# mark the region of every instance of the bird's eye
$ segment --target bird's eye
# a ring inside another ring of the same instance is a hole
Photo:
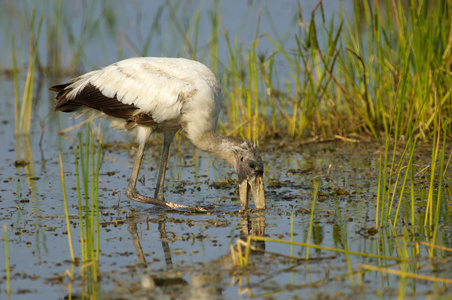
[[[249,162],[249,166],[252,170],[253,169],[255,168],[255,164],[251,162],[250,164]]]

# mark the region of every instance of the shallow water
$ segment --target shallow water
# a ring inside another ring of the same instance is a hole
[[[11,34],[15,35],[16,54],[19,66],[25,65],[28,57],[28,28],[34,6],[37,18],[44,16],[42,36],[38,48],[41,66],[48,66],[55,57],[51,54],[55,47],[60,51],[59,58],[64,66],[68,66],[81,55],[80,67],[90,69],[104,66],[121,59],[135,56],[129,46],[141,56],[167,56],[174,57],[187,55],[187,49],[184,44],[184,39],[174,22],[175,17],[183,30],[183,34],[194,44],[198,44],[197,59],[207,64],[210,59],[212,28],[211,14],[220,14],[219,19],[232,40],[233,48],[236,38],[244,44],[243,52],[256,37],[259,15],[261,19],[259,26],[260,35],[265,32],[281,39],[287,49],[297,49],[293,39],[287,39],[286,35],[292,34],[299,24],[295,18],[298,10],[298,3],[292,0],[268,1],[245,1],[239,0],[217,1],[172,1],[158,0],[150,1],[136,0],[129,2],[114,0],[106,2],[99,1],[87,2],[65,2],[57,3],[51,0],[37,0],[32,3],[4,0],[4,8],[0,12],[0,46],[0,52],[9,54],[0,57],[0,68],[12,69],[11,46]],[[353,13],[353,0],[323,0],[325,20],[335,19],[338,24],[338,13],[343,6],[345,12]],[[218,42],[218,56],[221,61],[226,61],[230,55],[221,27]],[[308,24],[311,19],[311,13],[319,1],[301,1],[303,21]],[[271,42],[261,37],[257,51],[269,55],[273,49]],[[195,18],[198,11],[200,15],[197,39],[195,42]],[[49,45],[50,41],[59,38],[59,45]]]
[[[257,242],[255,246],[266,251],[252,253],[250,266],[243,270],[233,266],[230,247],[249,234],[260,235],[279,240],[306,242],[315,183],[319,179],[319,189],[315,210],[311,243],[324,246],[390,256],[400,256],[398,245],[405,234],[413,248],[412,241],[425,241],[432,233],[426,229],[400,225],[396,229],[380,228],[378,236],[369,229],[374,227],[379,157],[382,145],[375,143],[318,143],[310,145],[281,141],[261,146],[263,157],[267,164],[265,182],[269,207],[265,212],[251,211],[241,215],[234,182],[235,176],[224,162],[202,153],[180,135],[172,148],[166,185],[166,198],[178,204],[210,206],[209,214],[171,211],[129,201],[124,194],[137,145],[127,143],[127,136],[102,125],[105,143],[101,167],[100,190],[101,223],[100,232],[100,268],[102,299],[144,298],[244,298],[266,295],[270,298],[372,298],[379,296],[390,298],[397,294],[401,284],[398,277],[371,272],[363,276],[365,289],[357,289],[356,265],[361,264],[379,265],[377,259],[311,249],[309,261],[288,258],[280,255],[304,257],[307,249],[271,242]],[[80,257],[78,210],[74,170],[73,141],[58,135],[58,129],[79,121],[60,113],[44,130],[43,143],[39,146],[40,130],[36,131],[17,148],[20,158],[29,161],[28,165],[16,167],[16,145],[11,130],[13,122],[9,115],[2,113],[0,117],[5,126],[0,137],[6,147],[1,147],[0,217],[8,229],[13,298],[62,298],[67,295],[68,276],[56,279],[71,267],[57,152],[63,155],[75,256]],[[160,151],[159,142],[154,140],[150,145],[141,172],[144,177],[138,189],[151,195],[157,168],[155,163]],[[408,280],[406,290],[416,297],[430,294],[445,295],[452,293],[449,286],[438,287],[428,282]],[[444,216],[438,236],[441,245],[451,247],[450,216]],[[81,290],[80,266],[74,268],[75,279],[71,293],[78,294]],[[428,265],[427,250],[421,246],[418,258],[421,265]],[[450,268],[443,268],[438,276],[451,278]],[[0,283],[2,299],[5,295],[5,279],[3,275]],[[418,155],[419,170],[429,161]],[[419,185],[420,202],[425,200],[425,190]],[[400,262],[388,260],[388,266],[397,267]],[[0,243],[0,256],[4,257],[4,243]],[[69,132],[68,137],[76,139],[76,132]],[[429,268],[418,273],[431,275]],[[154,287],[145,288],[150,281]],[[121,204],[116,208],[121,193]],[[450,197],[445,201],[450,208]]]
[[[252,211],[240,215],[237,194],[235,190],[235,175],[225,163],[198,150],[179,134],[172,148],[166,184],[166,199],[176,203],[209,206],[209,214],[171,211],[129,201],[124,194],[136,150],[127,134],[111,130],[105,121],[100,124],[105,139],[100,174],[100,202],[101,212],[99,269],[102,299],[144,298],[244,298],[266,295],[270,298],[374,298],[378,296],[389,299],[398,294],[402,285],[408,296],[419,297],[430,295],[445,296],[451,294],[450,286],[417,280],[401,280],[397,276],[370,272],[362,276],[364,289],[357,288],[357,265],[362,264],[402,268],[401,262],[342,254],[324,250],[310,249],[310,260],[290,259],[282,255],[305,258],[306,248],[271,242],[256,242],[255,246],[266,251],[253,253],[249,267],[243,270],[233,266],[230,248],[250,233],[284,241],[307,242],[311,207],[317,181],[319,185],[313,223],[311,243],[340,249],[398,257],[407,249],[417,262],[407,265],[421,275],[451,278],[450,252],[445,251],[442,259],[429,260],[427,247],[417,245],[415,241],[428,241],[432,233],[428,228],[409,226],[409,203],[401,205],[402,222],[396,228],[382,227],[374,231],[379,158],[385,147],[378,143],[352,143],[338,142],[306,144],[281,140],[261,144],[260,148],[266,165],[265,176],[266,196],[269,206],[265,212]],[[0,219],[7,225],[11,273],[12,299],[43,298],[62,298],[69,293],[69,279],[64,272],[73,270],[75,279],[70,290],[74,295],[81,292],[80,266],[71,265],[58,160],[59,151],[63,158],[75,256],[81,258],[73,147],[77,136],[76,130],[61,136],[57,132],[83,120],[70,118],[67,114],[50,114],[42,120],[34,118],[31,136],[13,138],[14,116],[3,109],[0,114],[1,129],[0,138],[4,146],[0,148]],[[152,194],[161,144],[157,136],[151,140],[141,171],[138,189],[145,194]],[[416,221],[424,219],[429,180],[428,173],[416,177],[417,210]],[[437,241],[444,247],[452,247],[451,213],[443,213]],[[430,145],[418,146],[416,170],[421,171],[430,164]],[[36,106],[35,117],[52,110],[53,100],[44,96]],[[1,299],[6,296],[5,266],[2,262],[0,282]],[[446,187],[442,211],[451,212],[450,190]],[[0,257],[5,258],[4,241],[0,241]],[[92,126],[97,133],[99,122],[95,121]],[[6,88],[5,99],[13,99]],[[11,82],[4,80],[2,84],[7,86]]]

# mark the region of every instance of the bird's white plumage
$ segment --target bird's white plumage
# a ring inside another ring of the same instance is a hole
[[[87,113],[110,118],[112,127],[133,131],[137,137],[139,144],[135,161],[126,194],[130,199],[171,208],[189,208],[185,206],[164,201],[163,189],[169,148],[176,132],[181,129],[185,131],[192,142],[200,149],[225,160],[239,173],[239,186],[242,209],[248,207],[249,188],[253,190],[257,208],[265,208],[264,186],[262,181],[263,169],[263,162],[255,147],[248,142],[241,142],[232,138],[221,136],[216,129],[223,98],[221,87],[210,69],[198,62],[181,58],[156,58],[144,57],[123,60],[99,70],[90,72],[79,77],[66,84],[56,85],[49,89],[58,92],[55,111]],[[147,140],[153,131],[163,132],[164,138],[162,155],[154,198],[144,196],[138,193],[136,186],[139,170]]]
[[[181,58],[161,58],[142,57],[127,59],[110,65],[100,70],[90,72],[81,76],[74,84],[72,91],[68,94],[68,98],[73,98],[78,94],[90,83],[99,89],[103,95],[112,98],[116,96],[118,100],[126,104],[132,104],[140,109],[136,113],[143,112],[151,113],[156,123],[161,123],[179,118],[188,113],[192,117],[204,119],[208,116],[215,116],[215,124],[221,107],[222,97],[220,88],[213,73],[205,66],[198,62]],[[190,122],[190,120],[182,120],[182,122]],[[199,115],[194,117],[193,113]],[[211,126],[214,124],[203,124]]]

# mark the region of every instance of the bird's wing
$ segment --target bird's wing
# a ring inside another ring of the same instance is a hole
[[[135,115],[138,108],[133,105],[125,104],[120,101],[115,97],[111,98],[102,94],[99,89],[89,83],[86,84],[76,96],[69,95],[72,91],[72,86],[77,85],[76,81],[68,83],[54,86],[49,89],[58,93],[56,98],[57,100],[54,111],[58,111],[69,112],[78,111],[79,108],[86,107],[97,110],[104,113],[109,116],[117,118],[124,119],[129,122],[133,121]]]
[[[92,108],[103,107],[102,112],[106,109],[121,110],[127,111],[126,115],[135,114],[140,114],[158,123],[179,117],[184,102],[189,100],[196,92],[194,84],[190,82],[188,73],[180,61],[159,59],[151,60],[143,58],[135,58],[118,62],[100,70],[91,72],[81,76],[65,87],[66,90],[71,90],[62,95],[67,99],[72,100],[82,95],[89,104],[81,104]]]

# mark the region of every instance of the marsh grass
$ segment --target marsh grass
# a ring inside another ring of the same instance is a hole
[[[301,1],[293,9],[293,21],[284,33],[278,32],[271,13],[265,6],[260,10],[249,9],[243,12],[243,20],[255,19],[253,39],[244,41],[238,36],[230,36],[221,19],[221,0],[202,13],[201,6],[179,1],[166,1],[159,6],[145,35],[141,34],[142,18],[138,13],[137,24],[137,40],[118,31],[118,14],[106,3],[91,2],[81,6],[84,16],[81,28],[75,30],[64,17],[72,5],[56,1],[50,18],[46,19],[46,47],[49,58],[48,70],[54,75],[71,72],[71,76],[80,75],[82,65],[97,69],[87,52],[88,46],[95,40],[106,64],[113,61],[107,39],[118,40],[118,59],[130,56],[123,51],[123,41],[134,54],[145,56],[181,56],[199,60],[207,64],[221,80],[226,98],[225,114],[221,119],[221,130],[230,135],[239,135],[255,141],[277,136],[288,136],[294,138],[316,137],[328,139],[365,136],[403,138],[412,133],[414,138],[431,139],[436,128],[450,127],[451,99],[449,88],[452,82],[449,69],[452,45],[452,4],[448,1],[405,0],[361,1],[355,0],[353,12],[349,14],[343,9],[330,18],[326,19],[322,0],[310,13],[303,10]],[[17,80],[15,90],[17,119],[25,124],[16,124],[16,132],[28,129],[37,53],[42,17],[35,34],[35,9],[30,24],[29,60],[22,107],[19,107]],[[200,43],[200,25],[207,17],[211,33]],[[67,43],[70,50],[70,61],[62,61],[62,43]],[[260,27],[264,19],[270,26],[270,31],[265,31]],[[227,57],[220,57],[222,44],[227,47]],[[13,51],[14,77],[17,78],[17,68]],[[270,46],[263,50],[260,45],[264,39]],[[162,24],[166,14],[168,19]]]
[[[86,286],[87,290],[85,292],[94,296],[99,296],[100,290],[100,286],[96,284],[98,281],[98,266],[100,246],[99,213],[98,188],[100,163],[102,144],[102,137],[99,141],[96,150],[94,132],[90,132],[89,123],[86,127],[85,148],[83,145],[82,133],[79,131],[79,147],[74,147],[74,154],[76,158],[76,172],[79,209],[79,217],[82,222],[80,227],[82,239],[82,259],[83,263],[82,267],[84,276],[82,275],[87,282]],[[80,195],[83,190],[83,197]],[[80,176],[81,178],[81,187],[80,184]],[[91,186],[88,185],[91,181]],[[84,201],[84,206],[81,205]]]
[[[361,56],[365,66],[378,65],[379,73],[368,68],[362,75],[367,74],[368,80],[360,83],[362,91],[369,84],[369,90],[375,104],[373,116],[383,130],[385,138],[384,152],[380,157],[375,223],[379,232],[376,236],[381,249],[395,249],[401,257],[414,258],[420,254],[415,236],[406,232],[395,244],[387,238],[398,234],[396,230],[401,224],[421,233],[424,228],[426,239],[429,244],[428,255],[430,259],[439,259],[443,254],[432,249],[442,246],[437,238],[440,221],[449,213],[447,207],[443,205],[445,176],[448,165],[447,161],[446,147],[450,125],[449,111],[451,102],[449,85],[451,80],[450,72],[446,70],[450,64],[450,49],[452,45],[450,19],[444,24],[440,18],[445,17],[450,18],[451,4],[447,1],[407,1],[406,7],[395,1],[386,1],[386,12],[381,12],[378,5],[372,9],[364,3],[363,16],[364,24],[371,30],[365,36],[366,46],[350,39],[348,47],[357,53],[367,53]],[[359,266],[360,269],[370,270],[399,276],[400,296],[404,295],[407,279],[422,279],[431,281],[449,283],[451,279],[426,276],[417,274],[419,270],[411,264],[401,263],[397,270],[388,266],[385,262],[380,262],[378,266]],[[414,189],[419,179],[415,167],[414,160],[420,140],[431,140],[431,160],[426,176],[428,178],[427,197],[419,201]],[[425,213],[423,218],[416,212],[425,206]]]
[[[86,127],[86,137],[84,141],[80,131],[78,137],[79,145],[74,147],[75,171],[77,188],[80,236],[81,264],[80,270],[83,283],[82,290],[82,294],[95,298],[100,298],[99,271],[100,237],[98,185],[99,183],[99,173],[102,148],[102,136],[96,141],[95,132],[91,131],[88,124]],[[68,233],[69,246],[73,262],[77,263],[78,259],[74,258],[74,253],[71,235],[64,177],[62,161],[60,159],[61,169],[61,175],[67,227]]]
[[[445,148],[450,119],[446,116],[450,108],[450,91],[447,87],[451,82],[451,75],[444,69],[450,62],[450,49],[452,45],[450,22],[444,23],[440,19],[443,15],[450,18],[451,4],[447,1],[408,1],[408,7],[403,7],[400,2],[386,1],[387,8],[384,28],[380,23],[383,19],[378,6],[373,11],[366,6],[364,10],[365,25],[371,24],[373,35],[366,34],[369,59],[376,58],[382,69],[380,74],[370,73],[374,83],[370,83],[372,94],[375,95],[376,111],[375,117],[383,122],[386,139],[384,154],[381,158],[377,206],[376,227],[390,225],[395,227],[400,217],[400,207],[406,190],[409,186],[411,209],[410,222],[412,226],[420,225],[421,221],[415,221],[415,196],[414,192],[415,174],[413,159],[419,139],[425,139],[429,132],[432,145],[430,172],[430,183],[427,204],[427,210],[422,226],[438,225],[437,221],[441,215],[441,200],[445,171],[447,167],[445,163]],[[396,159],[400,136],[407,139],[401,157]],[[363,51],[362,47],[355,46],[355,51],[359,50]],[[385,97],[391,97],[395,101],[388,101]],[[392,210],[396,205],[395,216]],[[394,8],[392,12],[388,7]],[[424,21],[427,16],[429,21]]]
[[[73,249],[71,233],[69,217],[68,206],[66,192],[66,188],[64,176],[64,169],[62,160],[61,155],[61,153],[59,153],[60,173],[60,177],[62,185],[63,200],[64,202],[65,214],[67,229],[69,247],[72,261],[75,262],[75,258]]]
[[[321,1],[311,15],[310,23],[306,23],[302,16],[301,3],[298,7],[298,27],[291,36],[296,42],[297,49],[286,49],[280,36],[266,32],[259,34],[259,17],[256,26],[256,36],[248,48],[229,36],[227,29],[223,28],[223,34],[229,50],[228,62],[225,66],[225,72],[228,76],[225,85],[226,94],[230,101],[228,115],[231,128],[240,127],[240,134],[252,139],[278,134],[297,138],[315,135],[325,138],[350,135],[370,135],[376,138],[383,136],[397,139],[408,136],[412,130],[415,138],[429,139],[438,127],[450,126],[450,122],[446,116],[450,111],[451,100],[449,87],[452,82],[449,70],[452,31],[450,25],[452,7],[449,1],[406,1],[406,7],[400,2],[390,0],[381,2],[355,1],[355,13],[350,17],[343,11],[335,18],[325,20]],[[275,60],[283,61],[289,72],[289,76],[281,87],[275,75],[281,73]],[[274,47],[270,54],[259,53],[257,45],[264,36]]]
[[[13,70],[14,85],[15,105],[15,132],[16,136],[20,134],[29,134],[31,125],[31,119],[33,104],[33,95],[35,79],[35,73],[37,61],[37,47],[39,40],[43,19],[42,15],[38,24],[37,32],[35,34],[35,25],[36,10],[33,9],[30,26],[29,47],[28,64],[25,85],[23,91],[22,102],[19,101],[18,67],[16,63],[15,50],[15,42],[14,35],[11,35]]]
[[[307,241],[311,241],[312,235],[313,224],[315,212],[315,206],[317,198],[317,195],[320,183],[318,178],[315,183],[315,186],[313,194],[313,199],[311,203],[311,210],[309,223],[308,230]],[[310,248],[308,247],[307,246],[305,257],[307,261],[309,258],[309,252]],[[293,236],[293,232],[291,235]]]
[[[222,81],[227,102],[225,116],[222,120],[222,130],[231,135],[241,135],[255,141],[275,136],[286,136],[297,138],[316,136],[326,139],[350,135],[354,136],[391,137],[397,139],[408,136],[412,130],[415,137],[427,140],[432,137],[435,127],[451,126],[447,116],[451,114],[451,96],[448,88],[452,82],[449,70],[452,45],[452,31],[450,25],[452,6],[449,1],[408,0],[360,1],[355,0],[353,13],[349,14],[343,9],[331,18],[327,20],[321,0],[312,12],[304,12],[301,3],[294,7],[294,21],[285,32],[279,33],[268,8],[244,11],[244,20],[257,16],[254,26],[254,38],[245,42],[236,36],[231,37],[221,20],[221,2],[215,2],[206,15],[200,13],[200,7],[180,1],[169,1],[160,5],[146,35],[136,41],[121,33],[122,39],[137,55],[150,55],[151,47],[156,40],[162,40],[158,55],[182,56],[204,61]],[[118,15],[108,5],[91,3],[81,7],[86,14],[81,30],[76,32],[64,17],[71,5],[57,2],[53,8],[53,17],[46,22],[49,69],[53,75],[71,70],[81,73],[80,66],[85,65],[95,68],[86,52],[88,44],[96,38],[106,63],[112,62],[103,30],[113,37],[117,28],[116,22]],[[22,111],[24,116],[17,116],[16,120],[27,120],[30,112],[37,51],[42,17],[35,36],[35,9],[30,24],[30,48],[28,72],[22,108],[18,108],[18,96],[16,83],[17,112]],[[206,43],[199,43],[200,25],[207,17],[211,32]],[[61,45],[66,39],[71,52],[71,62],[62,61]],[[221,42],[225,42],[228,57],[219,57]],[[271,25],[272,31],[262,31],[261,25],[263,19]],[[262,51],[260,45],[264,39],[273,47]],[[166,28],[161,25],[165,13],[170,16]],[[106,23],[101,25],[98,13],[105,17]],[[118,56],[127,56],[119,45]],[[16,125],[17,132],[21,126],[26,131],[27,125]],[[136,26],[141,26],[142,19],[138,17]],[[18,68],[13,55],[14,71]],[[306,17],[306,13],[310,14],[310,21]]]
[[[443,202],[445,177],[448,164],[446,160],[447,127],[436,126],[431,147],[431,163],[428,167],[430,173],[425,175],[428,180],[426,199],[419,201],[415,189],[418,179],[413,162],[419,136],[415,137],[414,130],[409,133],[408,140],[404,147],[399,147],[396,141],[391,150],[389,146],[390,142],[388,137],[385,146],[385,152],[380,157],[380,164],[376,208],[376,228],[390,228],[394,230],[401,223],[409,226],[416,231],[419,227],[433,232],[426,235],[432,246],[429,252],[429,258],[438,258],[439,253],[432,250],[434,246],[441,246],[436,245],[440,221],[449,213]],[[425,206],[425,213],[423,219],[416,211]],[[414,237],[404,237],[404,243],[415,242]],[[400,209],[404,202],[410,203],[407,208]],[[437,122],[441,123],[441,118],[437,114]],[[386,245],[386,241],[381,241],[382,245]],[[398,152],[402,153],[397,158]]]

